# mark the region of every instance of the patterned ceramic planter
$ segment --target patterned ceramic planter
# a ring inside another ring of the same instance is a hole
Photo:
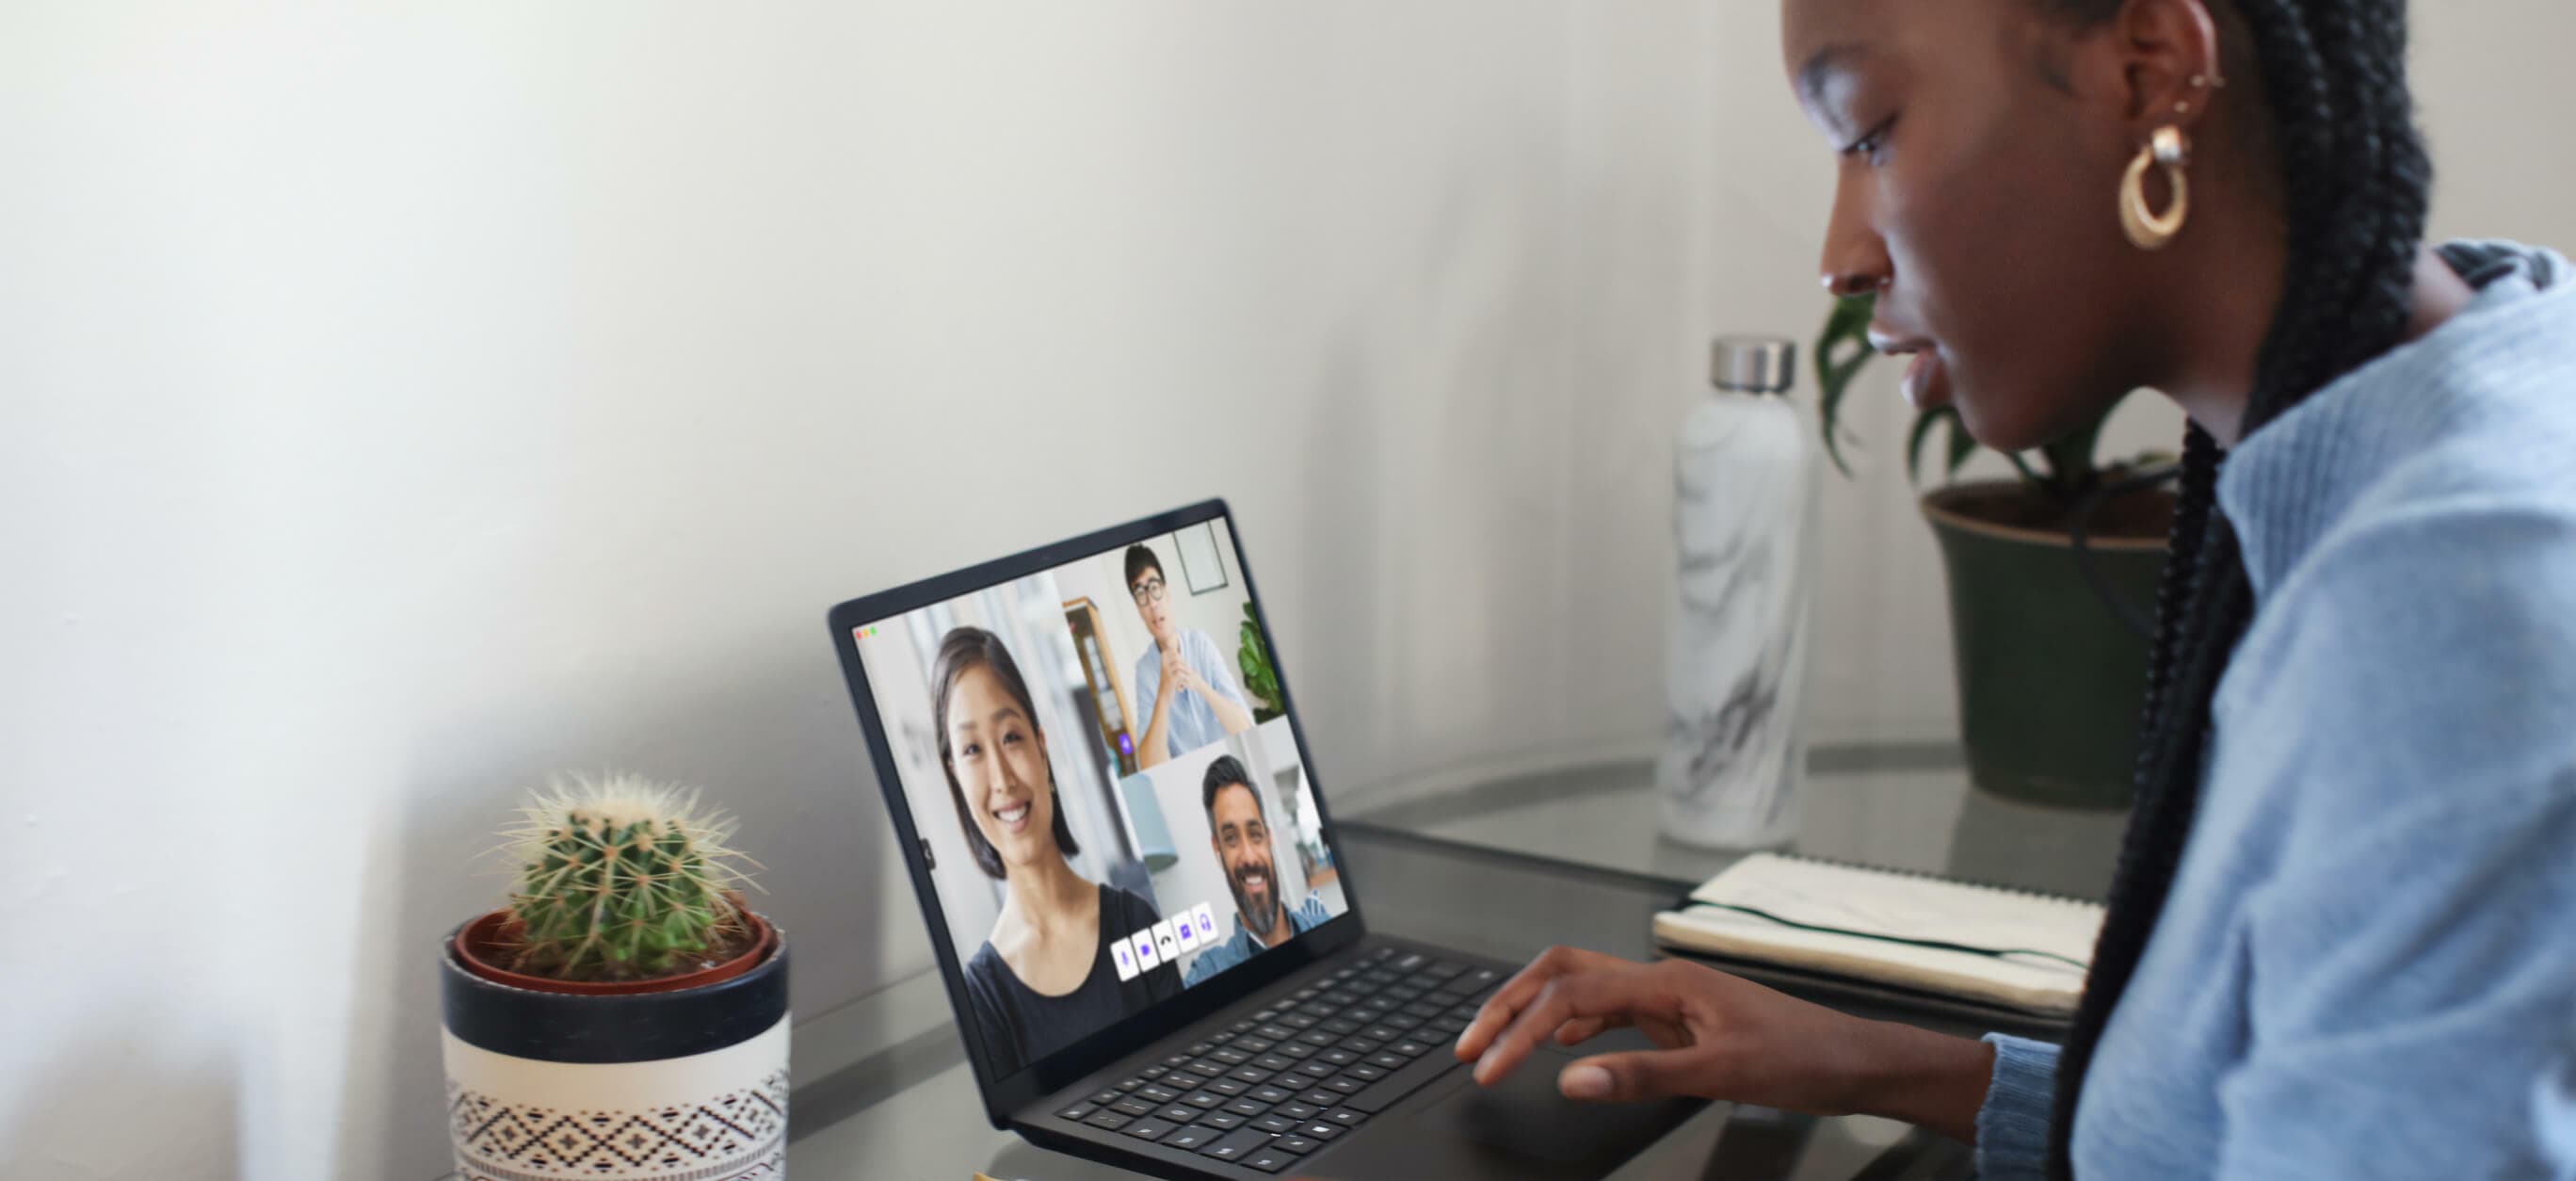
[[[787,955],[783,935],[772,928],[765,957],[737,976],[675,991],[576,996],[490,980],[460,963],[459,938],[451,936],[443,953],[444,1053],[452,1145],[460,1181],[777,1181],[784,1178],[788,1091]],[[458,930],[459,937],[492,920],[488,916]]]

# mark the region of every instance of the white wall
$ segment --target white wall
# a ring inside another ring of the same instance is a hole
[[[1471,767],[1639,747],[1654,731],[1670,424],[1699,385],[1711,330],[1809,331],[1828,164],[1781,89],[1770,5],[1487,0],[1295,4],[380,4],[311,9],[247,0],[151,4],[33,0],[0,15],[0,562],[0,791],[5,791],[9,1037],[0,1042],[0,1176],[422,1178],[443,1168],[431,965],[435,938],[502,892],[479,854],[521,790],[554,769],[613,765],[706,784],[737,809],[798,952],[797,1009],[809,1015],[929,963],[820,622],[832,601],[1215,492],[1233,498],[1319,758],[1318,781],[1335,796]],[[1814,709],[1821,738],[1944,734],[1950,718],[1939,575],[1892,458],[1903,427],[1879,372],[1855,422],[1874,458],[1861,483],[1832,486]],[[2440,225],[2576,242],[2545,87],[2576,16],[2550,0],[2420,8],[2427,116],[2446,175]]]
[[[741,842],[768,865],[769,907],[797,939],[796,1008],[807,1016],[929,963],[821,621],[836,600],[1212,493],[1235,500],[1333,788],[1512,754],[1630,740],[1651,682],[1575,629],[1569,554],[1596,514],[1589,457],[1562,445],[1601,406],[1670,398],[1706,325],[1694,288],[1712,5],[1611,11],[1563,0],[1436,0],[1414,4],[491,4],[37,3],[0,17],[0,344],[0,660],[12,919],[0,1090],[0,1174],[57,1177],[424,1177],[443,1169],[432,959],[439,934],[502,895],[483,852],[520,792],[551,770],[612,765],[704,784],[747,817]],[[127,1106],[151,1112],[151,1135],[111,1134]]]

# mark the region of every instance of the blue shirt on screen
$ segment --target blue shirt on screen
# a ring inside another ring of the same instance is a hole
[[[1176,757],[1222,740],[1228,735],[1211,707],[1196,690],[1181,689],[1170,704],[1166,732],[1168,757]],[[1213,691],[1240,707],[1245,703],[1218,645],[1204,633],[1193,629],[1178,629],[1181,657]],[[1162,656],[1158,646],[1148,649],[1137,662],[1136,674],[1139,739],[1149,725],[1161,682]]]
[[[1233,933],[1230,938],[1205,950],[1184,972],[1184,985],[1194,985],[1267,949],[1242,926],[1240,913],[1235,916]],[[1305,932],[1331,918],[1317,895],[1309,894],[1301,904],[1288,911],[1292,934]]]

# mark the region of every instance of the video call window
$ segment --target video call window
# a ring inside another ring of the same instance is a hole
[[[1219,519],[859,628],[856,642],[896,757],[902,785],[965,978],[975,1042],[1003,1077],[1349,910],[1289,723],[1272,697],[1276,689],[1225,523]]]

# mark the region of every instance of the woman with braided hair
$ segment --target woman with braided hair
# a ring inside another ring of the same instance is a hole
[[[1573,1046],[1612,1026],[1638,1026],[1661,1048],[1578,1059],[1558,1081],[1576,1099],[1693,1094],[1815,1112],[1891,1115],[1975,1142],[1986,1178],[2451,1178],[2532,1175],[2569,1144],[2576,1041],[2576,577],[2576,280],[2560,256],[2504,244],[2423,242],[2430,169],[2411,116],[2403,0],[1784,0],[1784,56],[1803,108],[1840,154],[1823,262],[1829,288],[1877,295],[1874,344],[1913,357],[1903,387],[1916,406],[1951,405],[1981,443],[2014,451],[2052,440],[2138,386],[2162,391],[2191,418],[2146,706],[2136,805],[2080,1013],[2063,1048],[1996,1035],[1976,1042],[1850,1018],[1697,965],[1552,949],[1498,992],[1457,1046],[1490,1084],[1546,1042]]]

